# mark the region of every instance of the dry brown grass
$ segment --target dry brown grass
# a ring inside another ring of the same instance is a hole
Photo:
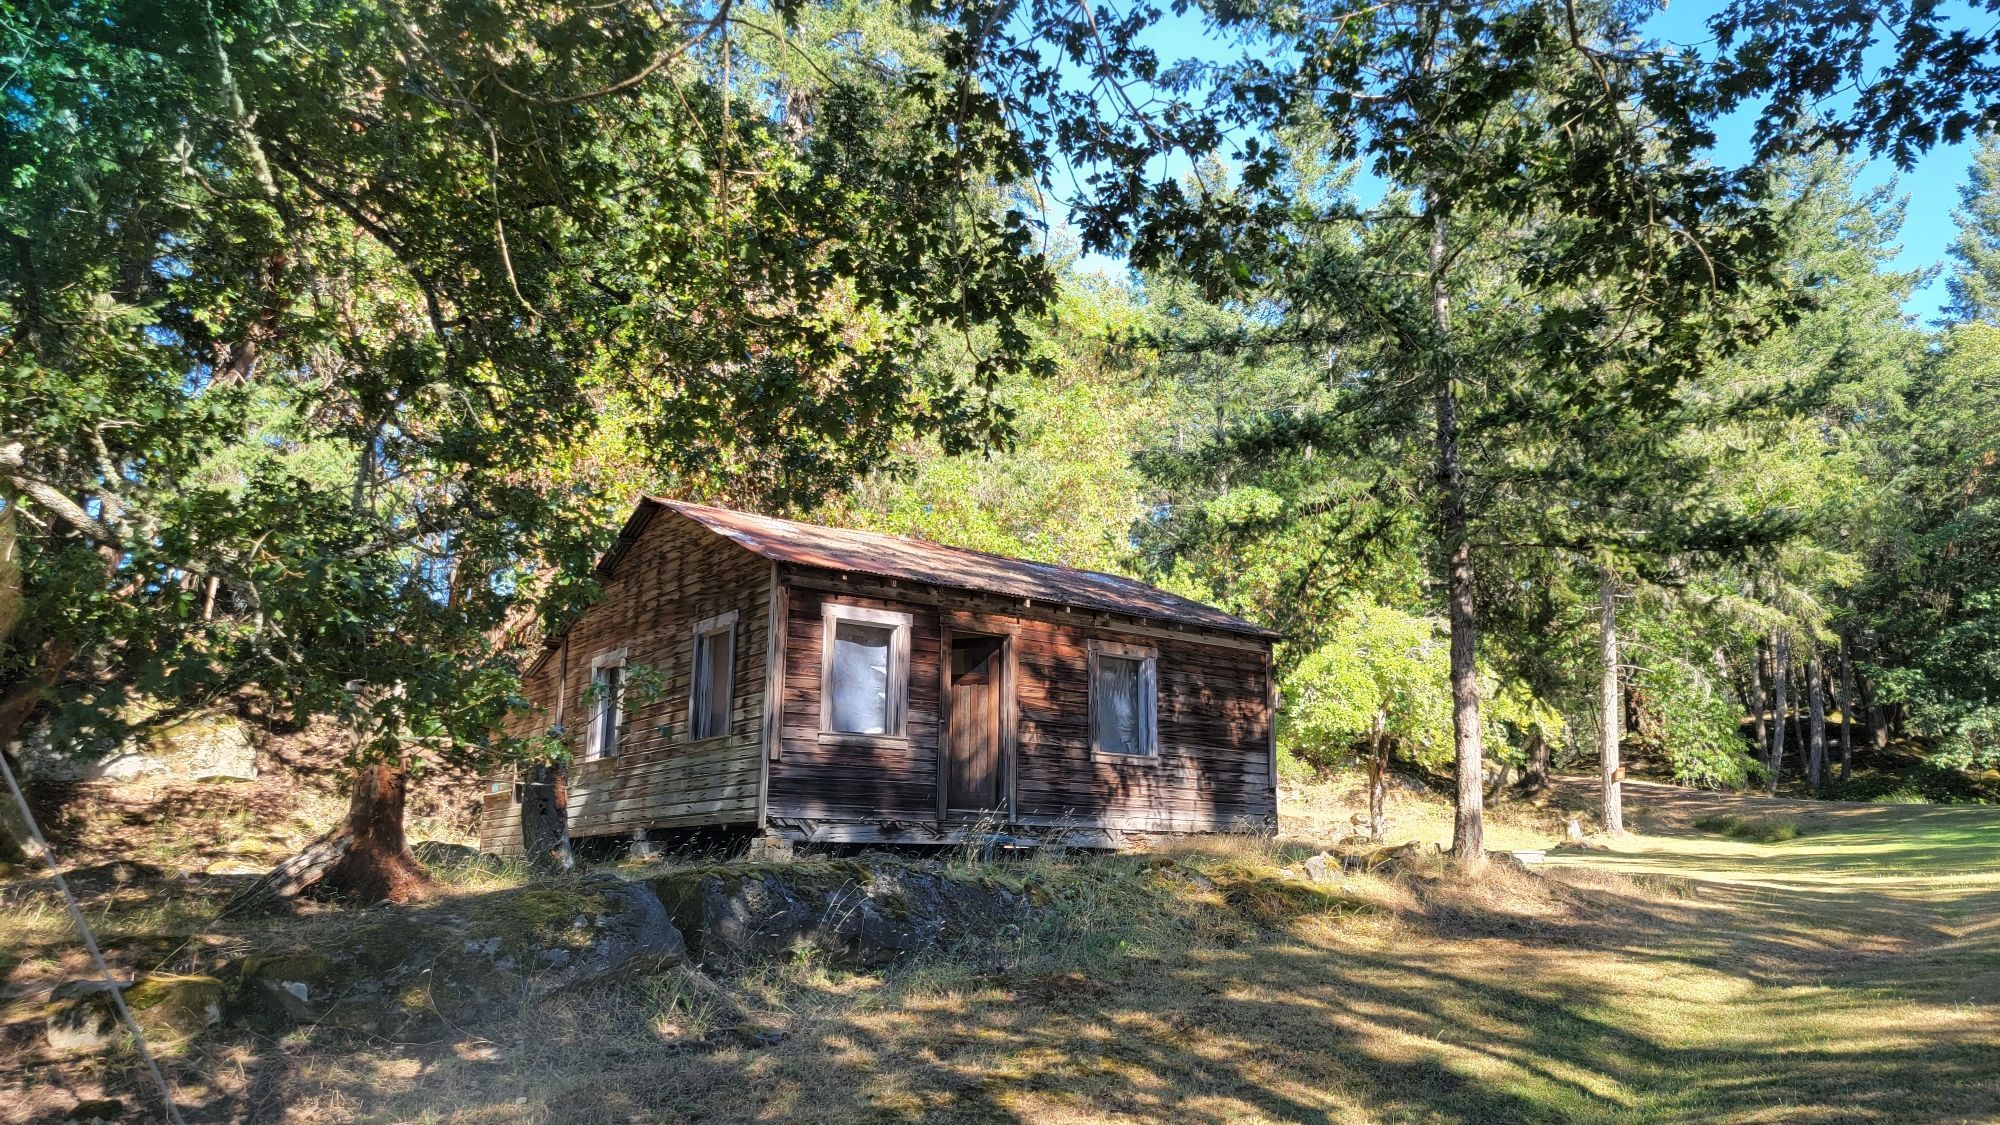
[[[2000,815],[1977,809],[1777,804],[1634,785],[1636,835],[1601,849],[1551,852],[1549,865],[1459,872],[1434,856],[1317,887],[1298,877],[1304,857],[1347,834],[1356,794],[1327,785],[1288,788],[1284,839],[1181,841],[1152,854],[1088,860],[1044,855],[1004,870],[1046,903],[1056,923],[980,966],[939,956],[883,975],[836,972],[809,955],[722,980],[690,970],[556,998],[520,1020],[481,1027],[433,1044],[394,1045],[301,1031],[276,1042],[214,1034],[171,1064],[197,1119],[301,1122],[960,1121],[1082,1121],[1983,1120],[2000,1110]],[[1694,830],[1695,818],[1726,810],[1824,819],[1809,836],[1770,846]],[[103,1089],[131,1091],[129,1062],[116,1058],[45,1067],[36,1106]],[[1569,799],[1561,788],[1541,803],[1501,810],[1491,831],[1495,847],[1548,846]],[[1391,803],[1392,840],[1442,841],[1450,825],[1443,805],[1402,795]],[[336,919],[288,921],[301,935]]]

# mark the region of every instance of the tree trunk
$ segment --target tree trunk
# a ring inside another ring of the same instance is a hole
[[[1372,722],[1368,766],[1369,804],[1369,835],[1372,840],[1379,842],[1386,837],[1386,795],[1387,743],[1384,718],[1379,711]]]
[[[1869,721],[1872,747],[1879,754],[1887,750],[1890,734],[1886,709],[1877,696],[1872,681],[1865,676],[1860,678],[1860,690]]]
[[[407,902],[421,895],[428,878],[410,851],[405,835],[404,814],[407,773],[388,764],[374,763],[359,767],[355,776],[344,833],[348,839],[345,851],[323,878],[324,889],[353,904],[370,905],[384,901]]]
[[[1602,823],[1607,834],[1617,836],[1623,834],[1622,795],[1621,737],[1624,725],[1619,670],[1619,648],[1616,625],[1616,584],[1614,575],[1607,568],[1600,577],[1600,755]]]
[[[1842,634],[1838,651],[1840,682],[1838,703],[1841,719],[1839,732],[1841,755],[1839,779],[1843,784],[1849,779],[1853,752],[1852,727],[1854,712],[1854,689],[1851,645],[1847,634]]]
[[[1750,670],[1751,680],[1751,694],[1749,704],[1752,714],[1757,747],[1760,755],[1769,758],[1769,736],[1766,720],[1766,710],[1768,703],[1763,669],[1768,656],[1765,644],[1761,639],[1756,643]]]
[[[22,812],[10,791],[0,787],[0,865],[19,865],[29,861],[28,848],[32,838]],[[26,782],[18,760],[9,752],[4,744],[0,744],[0,758],[4,758],[7,768],[22,786],[22,797],[26,798]]]
[[[558,767],[545,761],[529,765],[522,778],[521,827],[524,852],[532,868],[547,873],[570,871],[574,864],[567,828],[566,778]]]
[[[1825,727],[1826,723],[1824,671],[1820,652],[1816,644],[1810,650],[1806,671],[1810,726],[1808,744],[1807,780],[1815,795],[1821,794],[1825,777],[1826,757]]]
[[[1781,777],[1789,722],[1788,707],[1788,689],[1790,673],[1789,644],[1783,634],[1773,634],[1775,704],[1774,709],[1774,728],[1770,754],[1768,759],[1769,777],[1769,794],[1773,797],[1777,794]]]
[[[1522,781],[1522,788],[1530,791],[1542,789],[1548,785],[1551,773],[1550,746],[1539,725],[1530,728],[1528,733],[1527,762]]]
[[[1475,608],[1465,476],[1460,456],[1456,388],[1449,354],[1449,296],[1444,275],[1447,246],[1446,214],[1435,191],[1428,193],[1426,203],[1432,222],[1429,256],[1434,338],[1431,357],[1435,368],[1437,478],[1441,502],[1440,543],[1445,560],[1449,623],[1449,657],[1456,773],[1455,816],[1451,855],[1463,864],[1483,862],[1483,752],[1480,723],[1480,699],[1476,665]]]

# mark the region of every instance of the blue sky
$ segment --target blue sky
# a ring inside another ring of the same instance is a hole
[[[1956,230],[1951,215],[1958,202],[1958,189],[1966,178],[1972,155],[1970,143],[1934,148],[1910,171],[1902,174],[1886,159],[1871,160],[1861,176],[1861,187],[1870,188],[1893,179],[1909,203],[1896,268],[1903,270],[1923,269],[1943,263]],[[1662,40],[1700,49],[1713,48],[1713,37],[1707,26],[1708,20],[1723,8],[1725,0],[1703,0],[1666,6],[1646,27]],[[1221,56],[1228,49],[1205,37],[1199,14],[1192,12],[1182,18],[1167,14],[1146,38],[1166,62],[1188,57]],[[1747,161],[1754,110],[1742,111],[1717,125],[1716,162],[1733,165]],[[1934,319],[1947,295],[1941,270],[1907,302],[1906,310],[1924,324]]]
[[[1943,263],[1956,232],[1951,213],[1959,202],[1958,189],[1967,177],[1973,148],[1970,142],[1932,149],[1907,173],[1901,173],[1886,159],[1871,160],[1860,178],[1865,189],[1893,180],[1909,202],[1902,236],[1902,252],[1893,264],[1900,270],[1915,270]],[[1713,39],[1706,22],[1725,5],[1717,0],[1670,5],[1648,24],[1648,29],[1663,40],[1698,48],[1712,47]],[[1748,138],[1755,114],[1743,111],[1718,126],[1717,160],[1738,165],[1748,158]],[[1907,311],[1926,323],[1934,319],[1947,295],[1941,270],[1924,287],[1916,291],[1906,305]]]

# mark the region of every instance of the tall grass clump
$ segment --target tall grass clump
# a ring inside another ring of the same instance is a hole
[[[1703,816],[1692,822],[1697,829],[1751,842],[1770,844],[1793,840],[1808,831],[1800,821],[1787,817],[1749,816],[1718,813]]]

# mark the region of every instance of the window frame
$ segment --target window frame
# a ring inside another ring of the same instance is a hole
[[[692,628],[689,673],[689,698],[685,741],[690,744],[729,737],[733,732],[732,719],[736,689],[735,668],[739,614],[735,609],[696,622]],[[724,708],[719,732],[697,735],[697,721],[703,696],[700,680],[702,647],[706,639],[719,633],[727,633],[727,641],[722,666],[726,680]]]
[[[842,602],[826,601],[822,607],[819,741],[873,743],[907,742],[907,710],[913,614],[906,612],[874,608]],[[887,676],[885,730],[881,733],[838,731],[832,727],[833,711],[834,642],[837,626],[842,621],[892,629]]]
[[[593,695],[582,760],[587,763],[617,758],[625,720],[623,698],[626,686],[624,674],[628,649],[622,648],[594,657],[590,665],[589,682]],[[609,668],[618,669],[618,688],[607,698],[596,697],[596,687],[601,682],[600,673]],[[611,711],[611,735],[609,748],[604,745],[605,724],[604,714],[607,708]]]
[[[1088,640],[1086,721],[1091,760],[1134,765],[1154,765],[1161,760],[1158,731],[1158,651],[1154,646],[1093,639]],[[1139,662],[1141,667],[1139,676],[1141,753],[1129,754],[1106,749],[1100,744],[1098,718],[1100,657],[1108,657]]]

